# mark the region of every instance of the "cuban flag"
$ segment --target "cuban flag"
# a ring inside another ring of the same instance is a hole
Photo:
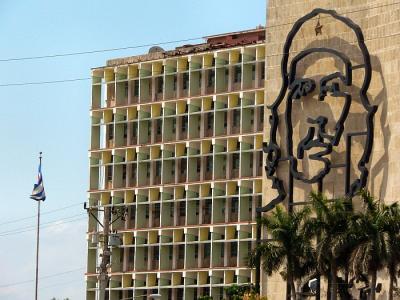
[[[46,198],[43,182],[42,174],[41,169],[41,162],[40,162],[38,170],[38,182],[35,184],[31,195],[30,198],[37,201],[44,201]]]

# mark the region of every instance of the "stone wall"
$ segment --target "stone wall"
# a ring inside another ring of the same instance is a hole
[[[369,174],[367,186],[374,196],[388,203],[399,200],[400,190],[400,162],[398,154],[400,150],[400,103],[399,99],[400,87],[400,6],[396,1],[368,0],[269,0],[267,11],[266,42],[266,81],[265,86],[266,104],[271,105],[277,98],[282,86],[281,63],[284,43],[295,21],[317,8],[332,9],[341,15],[349,18],[361,27],[371,60],[372,70],[372,77],[367,95],[370,104],[378,107],[374,120],[374,141],[369,165]],[[334,146],[330,158],[333,164],[343,164],[345,160],[345,135],[351,132],[366,131],[367,111],[359,98],[365,75],[363,59],[355,34],[348,26],[328,15],[322,14],[306,22],[297,33],[289,50],[289,67],[291,61],[301,50],[309,48],[326,47],[342,52],[351,60],[353,81],[351,86],[345,86],[339,81],[340,89],[353,97],[346,121],[343,134],[337,146]],[[322,77],[335,72],[346,73],[343,61],[329,54],[321,53],[306,57],[298,64],[296,78],[313,78],[317,83],[314,93],[303,97],[299,100],[293,100],[291,118],[293,125],[293,151],[296,155],[299,142],[305,137],[310,127],[307,117],[315,118],[322,115],[328,117],[327,134],[335,135],[335,128],[344,106],[344,101],[341,97],[333,96],[329,92],[324,101],[318,101],[319,83]],[[331,196],[338,197],[344,194],[345,169],[341,167],[331,169],[323,183],[323,192]],[[275,275],[270,278],[262,277],[262,291],[270,299],[284,299],[286,283],[282,281],[280,275]],[[366,141],[365,135],[353,139],[352,151],[351,183],[361,176],[357,165],[364,153]],[[282,151],[282,157],[287,156],[287,131],[284,119],[287,108],[287,99],[285,95],[279,109],[278,143]],[[301,159],[297,169],[308,179],[320,171],[323,166],[320,162],[308,159]],[[305,201],[310,191],[317,189],[317,184],[305,184],[295,180],[294,185],[294,201]],[[283,181],[286,191],[288,187],[288,161],[279,163],[277,174]],[[271,186],[271,181],[265,177],[264,186],[264,205],[276,196],[276,192]],[[266,107],[265,142],[270,139],[270,126],[268,120],[271,111]],[[318,22],[322,25],[321,34],[316,35],[315,28]],[[385,290],[377,299],[386,299]],[[382,274],[381,280],[386,284],[386,275]],[[312,149],[304,155],[317,153]]]

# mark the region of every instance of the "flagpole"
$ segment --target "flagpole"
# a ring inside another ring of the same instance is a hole
[[[39,263],[39,244],[40,224],[40,204],[41,200],[39,198],[37,201],[38,205],[37,216],[37,227],[36,246],[36,268],[35,287],[35,300],[38,300],[38,283]],[[41,167],[42,153],[43,152],[40,152],[39,161]]]
[[[35,300],[38,300],[38,273],[39,255],[39,238],[40,220],[40,204],[41,200],[37,200],[38,205],[37,222],[37,229],[36,248],[36,269],[35,288]]]

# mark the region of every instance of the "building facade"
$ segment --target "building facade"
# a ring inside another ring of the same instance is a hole
[[[86,299],[96,300],[99,288],[99,266],[104,256],[104,219],[109,221],[109,249],[110,261],[107,266],[106,300],[147,298],[152,294],[161,294],[162,299],[194,299],[208,295],[220,300],[226,296],[224,288],[230,285],[255,283],[256,271],[247,267],[247,257],[255,242],[256,234],[256,208],[261,205],[263,157],[262,150],[264,118],[265,27],[251,30],[207,37],[203,44],[185,45],[169,52],[154,47],[148,54],[106,61],[106,66],[92,69],[90,169],[88,240],[86,281],[87,285]]]
[[[361,182],[377,198],[388,203],[399,200],[399,169],[398,152],[400,139],[399,128],[400,113],[399,96],[400,85],[398,72],[400,64],[400,4],[396,1],[368,0],[343,1],[339,0],[268,0],[266,35],[268,39],[266,43],[266,105],[273,110],[266,109],[266,118],[274,112],[280,120],[276,144],[281,150],[282,160],[277,164],[269,166],[277,172],[265,179],[263,186],[263,206],[269,205],[273,199],[279,196],[279,191],[273,187],[271,179],[279,179],[286,194],[277,200],[291,210],[304,205],[311,190],[319,190],[329,197],[339,197],[351,192]],[[311,149],[314,132],[310,130],[310,123],[320,134],[316,146],[329,147],[329,171],[320,182],[314,180],[325,166],[305,153]],[[286,283],[278,273],[270,277],[262,275],[262,294],[271,299],[285,299]],[[388,299],[388,277],[383,270],[377,282],[382,284],[382,289],[376,299]],[[275,130],[270,123],[265,123],[264,140],[270,142]],[[327,283],[322,281],[321,300],[326,298]],[[311,118],[316,121],[319,116],[326,116],[327,123],[310,122]],[[351,106],[345,106],[344,98],[351,99]],[[359,299],[358,292],[355,287],[353,296]],[[329,140],[324,146],[318,142]],[[344,138],[353,135],[349,142]],[[358,205],[356,196],[353,204]],[[304,88],[296,92],[297,87]],[[291,75],[285,77],[284,72]],[[297,165],[292,164],[296,159]]]

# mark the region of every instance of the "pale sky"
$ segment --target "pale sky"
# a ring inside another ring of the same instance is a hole
[[[42,219],[40,269],[39,300],[62,299],[83,300],[85,296],[84,276],[86,256],[86,222],[82,203],[86,200],[88,183],[89,107],[90,103],[90,80],[44,85],[2,86],[3,84],[85,78],[90,76],[90,68],[103,65],[110,58],[146,53],[148,48],[54,58],[14,61],[4,61],[4,59],[27,57],[131,46],[185,39],[252,28],[265,23],[266,0],[195,0],[145,1],[133,0],[108,1],[0,0],[0,34],[2,41],[0,49],[0,128],[2,128],[0,185],[2,206],[0,213],[0,259],[2,274],[0,278],[0,299],[25,300],[34,298],[35,259],[35,218],[28,218],[36,215],[36,202],[28,199],[37,175],[38,151],[44,151],[43,174],[47,199],[42,205]],[[174,45],[163,46],[167,50]]]

